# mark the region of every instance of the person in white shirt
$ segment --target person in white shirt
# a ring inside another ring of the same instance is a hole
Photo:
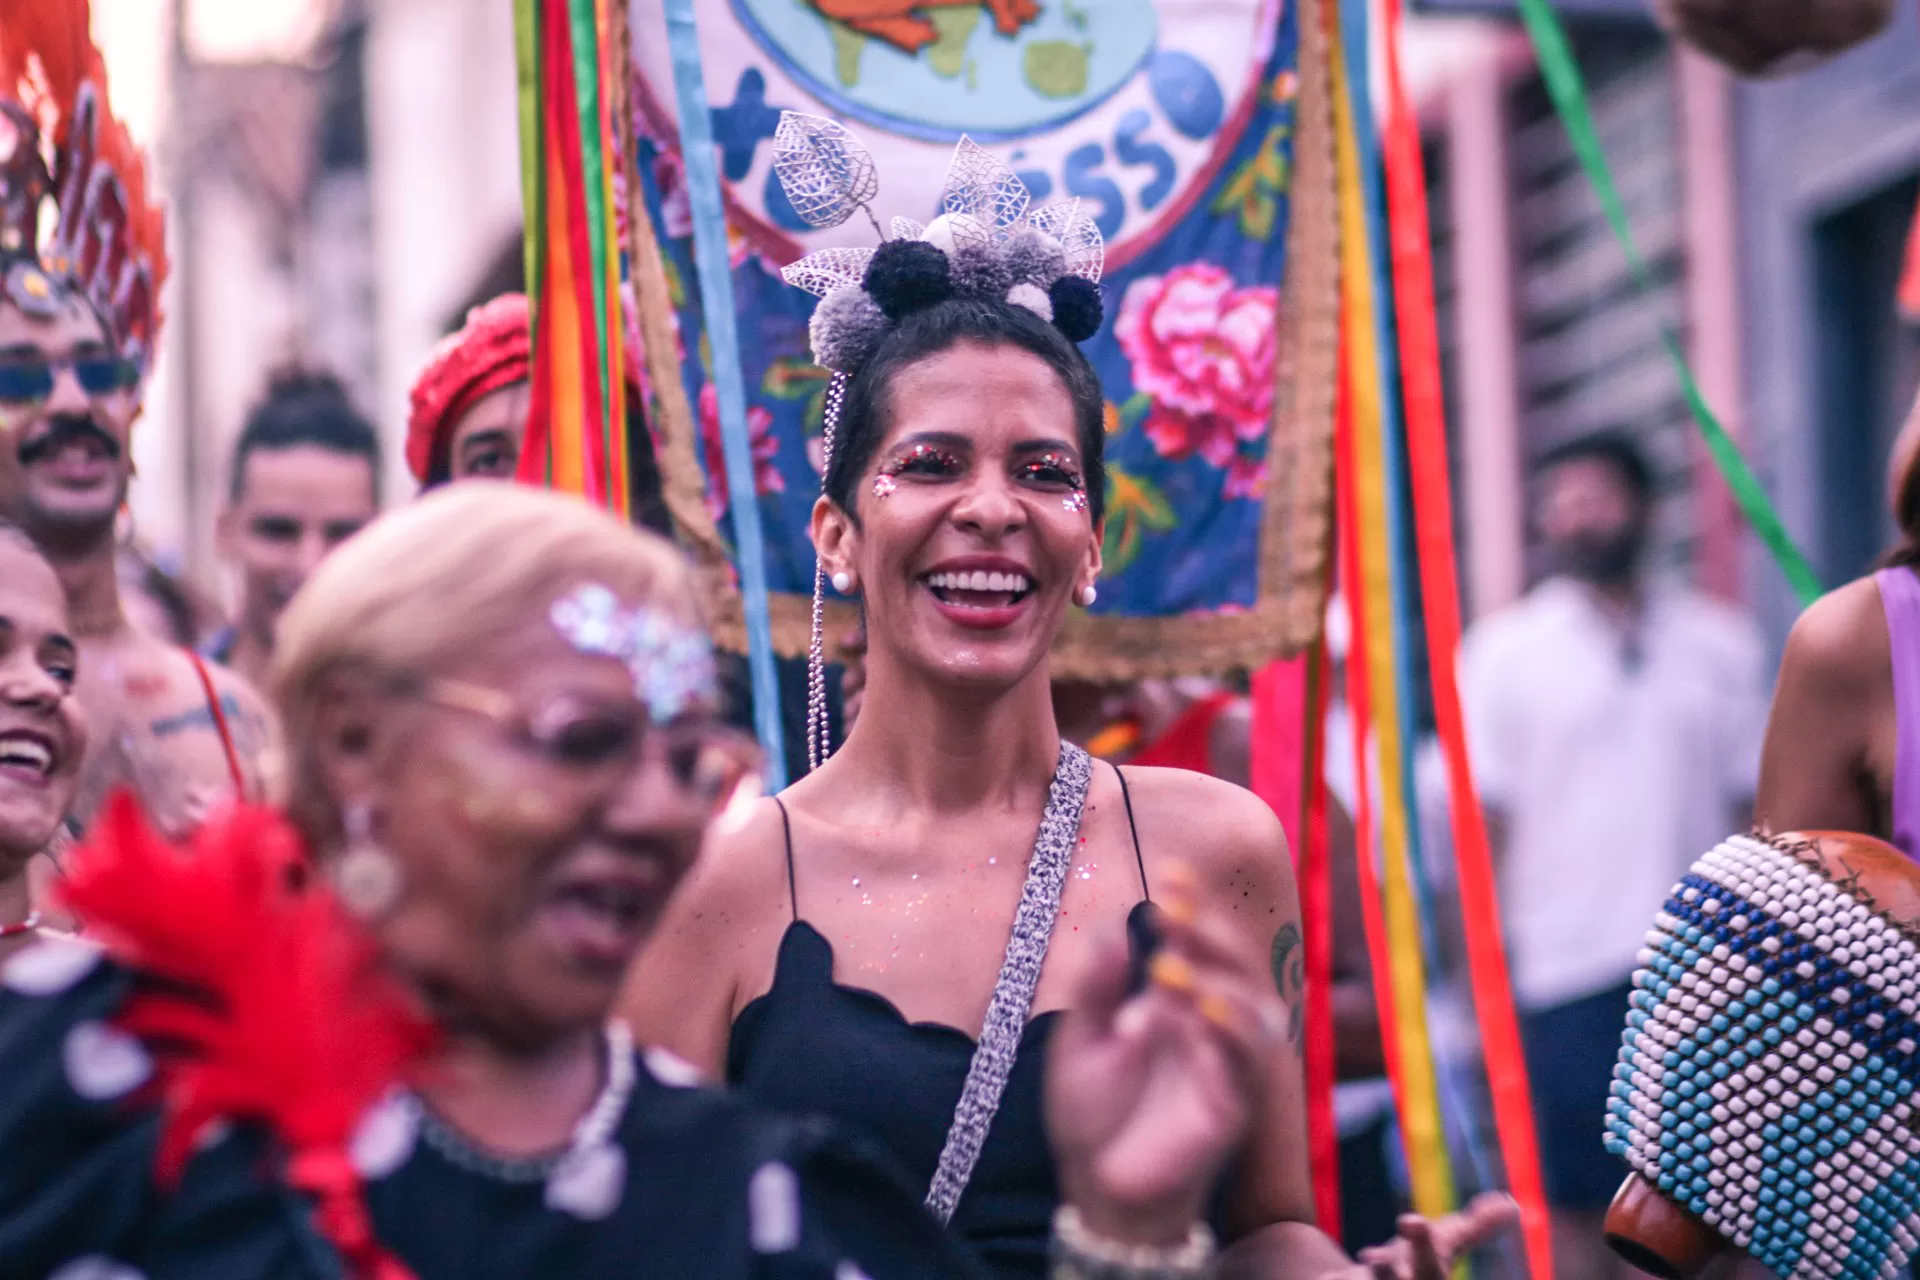
[[[1602,1150],[1605,1108],[1638,952],[1654,914],[1695,857],[1749,820],[1767,707],[1764,641],[1751,618],[1709,597],[1653,583],[1641,562],[1655,499],[1653,472],[1638,447],[1622,435],[1578,439],[1548,454],[1538,467],[1537,523],[1557,570],[1518,602],[1475,623],[1462,645],[1461,680],[1473,769],[1493,838],[1503,915],[1553,1213],[1556,1273],[1564,1280],[1595,1280],[1626,1273],[1603,1244],[1601,1219],[1626,1170]]]

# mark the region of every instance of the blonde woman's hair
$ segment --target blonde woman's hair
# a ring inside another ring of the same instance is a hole
[[[476,642],[542,615],[556,597],[582,582],[597,582],[626,597],[702,627],[689,567],[671,543],[573,497],[502,481],[472,480],[447,486],[375,521],[329,556],[300,589],[280,619],[268,686],[285,720],[287,809],[315,841],[331,839],[338,825],[315,755],[315,721],[331,675],[350,670],[403,680],[443,669]]]

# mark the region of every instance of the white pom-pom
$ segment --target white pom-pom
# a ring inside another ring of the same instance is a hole
[[[920,238],[952,255],[961,245],[988,243],[992,238],[989,228],[977,218],[967,213],[947,213],[938,217],[926,227]]]
[[[1051,301],[1047,293],[1036,285],[1029,283],[1020,283],[1009,290],[1006,301],[1010,304],[1023,307],[1035,313],[1048,323],[1052,322],[1053,314]]]

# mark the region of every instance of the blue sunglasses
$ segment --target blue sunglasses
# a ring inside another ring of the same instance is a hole
[[[60,369],[71,369],[84,394],[98,397],[129,389],[138,383],[139,371],[135,362],[115,355],[90,355],[57,359],[30,358],[0,359],[0,402],[27,403],[43,401],[51,397]]]

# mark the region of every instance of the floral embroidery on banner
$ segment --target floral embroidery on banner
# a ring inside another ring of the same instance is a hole
[[[1193,263],[1131,283],[1123,297],[1114,332],[1130,364],[1135,389],[1152,400],[1141,427],[1159,455],[1173,462],[1195,455],[1226,473],[1224,495],[1231,499],[1259,499],[1266,476],[1264,453],[1273,408],[1279,301],[1277,288],[1265,285],[1238,287],[1228,271],[1209,263]]]
[[[702,459],[706,473],[706,504],[711,517],[718,522],[728,510],[730,495],[720,423],[716,389],[710,382],[701,388],[698,403],[702,444]],[[749,405],[746,416],[751,446],[756,495],[785,492],[785,483],[775,460],[779,449],[779,439],[773,432],[773,415],[765,406]]]

